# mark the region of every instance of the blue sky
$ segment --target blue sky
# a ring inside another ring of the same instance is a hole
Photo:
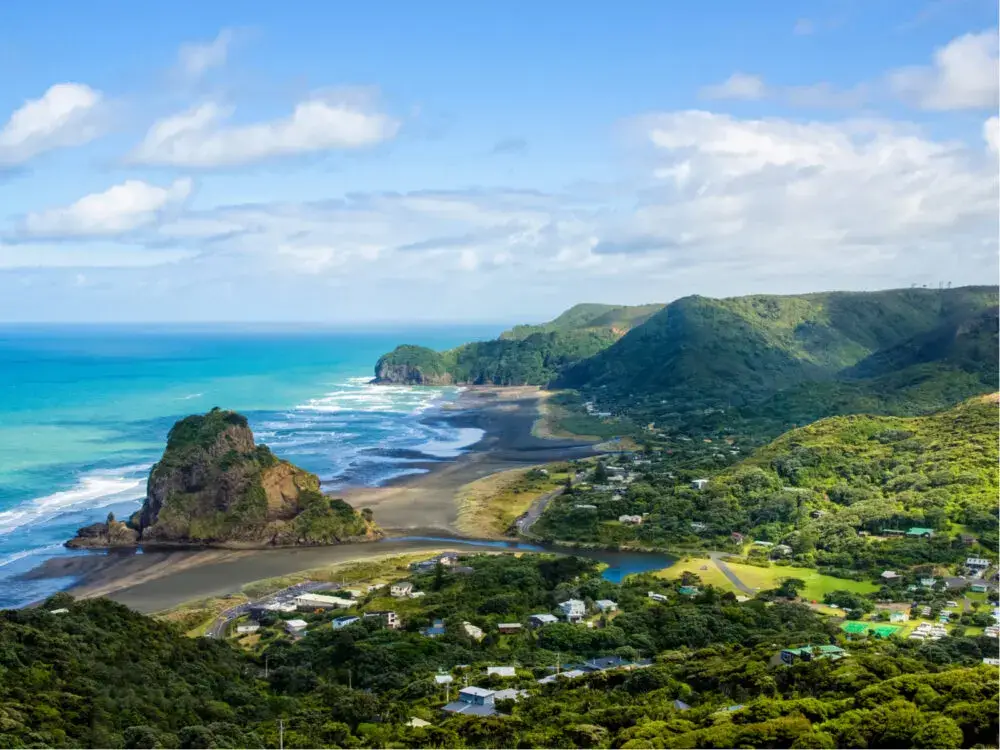
[[[925,3],[810,2],[806,3],[382,3],[378,4],[229,2],[152,4],[115,2],[6,4],[0,7],[0,282],[0,321],[269,320],[325,322],[540,319],[579,301],[638,303],[684,296],[997,281],[997,16],[994,2],[936,0]]]

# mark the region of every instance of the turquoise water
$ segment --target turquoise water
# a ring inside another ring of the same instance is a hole
[[[140,506],[149,467],[159,458],[168,429],[180,417],[219,406],[245,412],[259,441],[266,442],[280,455],[317,474],[328,490],[349,485],[375,485],[416,470],[412,465],[424,455],[443,459],[455,456],[482,436],[479,430],[453,427],[434,417],[436,406],[457,396],[456,388],[375,387],[367,384],[378,356],[403,341],[444,349],[470,339],[495,337],[500,327],[462,327],[345,332],[292,328],[64,327],[0,327],[0,606],[17,606],[51,593],[69,581],[20,581],[17,576],[53,555],[70,554],[61,545],[80,526],[103,519],[111,509],[121,518]]]

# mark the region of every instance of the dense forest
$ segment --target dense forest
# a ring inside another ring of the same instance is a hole
[[[0,747],[277,747],[280,737],[286,747],[961,747],[996,743],[998,670],[980,662],[996,650],[992,638],[948,638],[933,643],[847,638],[822,616],[797,603],[763,596],[743,603],[708,586],[691,597],[680,590],[695,578],[672,583],[648,574],[620,585],[603,580],[593,562],[571,558],[478,555],[464,561],[463,573],[439,567],[410,578],[427,596],[398,603],[404,629],[386,630],[375,617],[336,630],[325,613],[302,615],[311,623],[304,637],[293,641],[271,628],[252,646],[184,637],[175,628],[105,600],[75,602],[63,593],[37,608],[0,613]],[[496,716],[442,714],[446,697],[437,675],[453,675],[457,685],[526,690],[518,700],[498,700]],[[550,610],[567,597],[579,598],[593,613],[595,600],[615,600],[617,612],[589,616],[594,625],[558,623],[509,635],[499,635],[496,625]],[[560,664],[566,669],[590,657],[612,655],[635,669],[610,668],[539,683]],[[834,643],[844,648],[844,659],[780,662],[781,648]],[[382,608],[385,594],[374,590],[358,606],[358,612]],[[516,666],[514,677],[485,676],[485,665]],[[444,620],[444,634],[433,639],[420,631],[436,619]],[[483,629],[481,641],[459,626],[466,621]]]

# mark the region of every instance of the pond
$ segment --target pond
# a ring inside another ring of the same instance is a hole
[[[483,549],[501,549],[511,551],[534,552],[543,552],[584,557],[603,563],[607,566],[602,572],[603,578],[618,584],[628,575],[669,568],[676,560],[665,553],[654,552],[624,551],[579,548],[547,544],[512,541],[463,538],[458,537],[410,536],[408,537],[394,537],[385,541],[400,542],[437,542],[460,545]]]

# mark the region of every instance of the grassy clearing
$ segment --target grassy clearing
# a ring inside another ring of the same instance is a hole
[[[216,597],[189,602],[156,615],[158,620],[174,624],[190,637],[198,637],[203,635],[211,623],[225,610],[247,602],[249,598],[245,595],[241,593],[222,597]]]
[[[821,602],[826,594],[835,590],[846,590],[862,594],[872,592],[877,588],[874,584],[829,576],[812,569],[788,566],[774,566],[763,568],[744,564],[727,562],[726,564],[743,583],[752,589],[763,590],[777,588],[784,578],[797,578],[803,580],[806,584],[801,594],[802,598],[809,601]],[[710,558],[688,558],[660,572],[664,578],[676,578],[686,571],[699,576],[704,584],[741,594]]]
[[[461,532],[473,536],[496,538],[507,536],[509,528],[518,516],[526,512],[535,500],[563,485],[570,469],[569,465],[555,464],[545,467],[548,475],[538,473],[540,467],[510,470],[493,474],[465,485],[458,491],[458,517],[456,525]]]

